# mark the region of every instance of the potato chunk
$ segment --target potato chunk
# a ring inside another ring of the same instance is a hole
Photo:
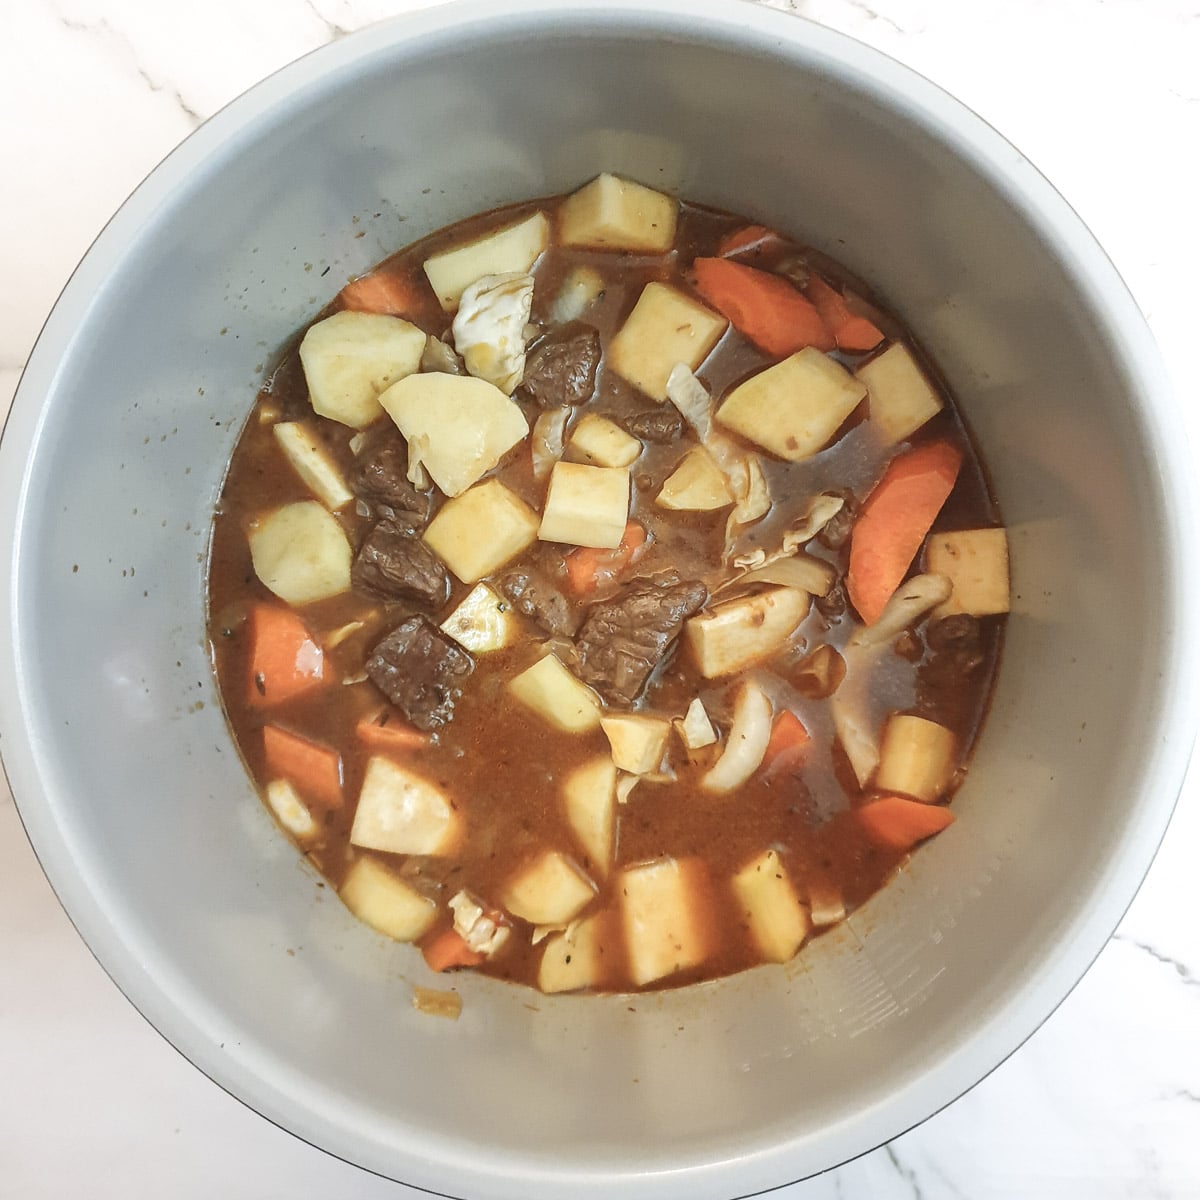
[[[641,442],[629,434],[614,422],[598,414],[590,413],[581,418],[572,433],[569,444],[573,457],[585,463],[602,467],[619,468],[629,467],[640,455],[642,448]]]
[[[572,920],[592,900],[596,891],[595,886],[570,859],[556,851],[546,851],[508,882],[502,892],[501,903],[512,914],[535,925],[562,925]]]
[[[562,245],[603,250],[620,250],[645,253],[663,253],[674,246],[678,207],[677,200],[637,183],[604,173],[567,198],[559,209],[559,239]]]
[[[538,974],[538,988],[545,993],[556,993],[580,990],[595,986],[599,980],[601,969],[600,938],[600,918],[598,914],[573,924],[566,932],[555,934],[547,939]]]
[[[720,469],[710,453],[702,446],[697,446],[687,452],[674,471],[664,482],[655,503],[668,510],[711,511],[733,504],[726,474]]]
[[[285,505],[253,523],[247,535],[255,572],[264,585],[290,605],[304,605],[349,591],[352,553],[348,539],[338,521],[318,501],[302,501]]]
[[[732,390],[716,412],[716,421],[785,460],[794,462],[806,459],[824,448],[867,393],[867,386],[826,355],[811,345],[757,374]]]
[[[894,713],[888,719],[881,745],[880,760],[875,779],[875,787],[880,790],[899,793],[926,802],[934,801],[946,790],[955,769],[956,740],[952,731],[938,724],[916,716]]]
[[[960,614],[983,616],[1009,612],[1010,605],[1008,537],[1002,527],[931,534],[926,551],[927,571],[950,579],[952,590],[947,600],[932,611],[935,619]]]
[[[520,634],[510,604],[484,583],[480,583],[470,592],[441,625],[441,629],[465,648],[475,653],[485,653],[501,649],[513,643]]]
[[[775,587],[758,594],[725,602],[692,618],[686,623],[684,636],[702,675],[707,678],[715,678],[739,671],[779,650],[803,620],[809,609],[810,597],[807,592],[788,587]]]
[[[273,433],[278,445],[298,475],[315,497],[331,510],[338,510],[354,498],[339,468],[311,426],[306,422],[289,421],[274,424]]]
[[[432,925],[436,915],[436,904],[394,874],[375,858],[364,856],[357,859],[347,871],[339,891],[340,898],[355,916],[378,931],[398,941],[411,942],[422,936]]]
[[[405,320],[388,315],[342,311],[312,325],[301,342],[299,355],[315,413],[360,430],[383,415],[378,397],[388,386],[418,370],[426,338],[425,332]]]
[[[666,400],[666,383],[672,369],[680,362],[694,371],[711,351],[727,327],[727,320],[671,286],[653,281],[645,286],[632,312],[610,343],[607,356],[609,366],[619,375],[658,402]]]
[[[453,313],[467,287],[483,276],[513,273],[526,274],[549,243],[549,223],[544,213],[538,212],[517,223],[497,230],[469,243],[436,254],[424,261],[424,270],[444,310]]]
[[[943,406],[941,398],[916,362],[908,348],[897,342],[855,371],[855,377],[865,384],[868,390],[869,421],[883,443],[887,445],[904,440],[939,412]]]
[[[458,845],[462,832],[462,818],[444,793],[436,785],[386,756],[376,755],[369,759],[349,839],[353,845],[392,853],[440,856],[452,853]]]
[[[795,955],[812,927],[807,908],[801,903],[792,881],[775,850],[769,849],[741,869],[733,878],[732,887],[746,923],[762,957],[770,962],[786,962]]]
[[[539,520],[536,513],[500,481],[493,478],[446,502],[425,531],[424,541],[462,582],[472,584],[501,567],[536,540]]]
[[[528,435],[530,429],[518,405],[494,385],[482,379],[437,373],[412,375],[392,386],[380,398],[380,403],[409,442],[410,456],[416,451],[435,483],[448,497],[458,496],[495,466],[506,453]]]
[[[641,986],[701,964],[710,953],[701,910],[706,901],[703,886],[703,872],[697,860],[666,858],[625,869],[614,890],[621,899],[622,917],[631,978],[635,985]]]
[[[602,711],[599,697],[572,674],[554,654],[550,653],[509,681],[509,689],[515,697],[557,728],[565,732],[578,733],[595,729],[599,725]]]
[[[656,771],[661,764],[671,726],[669,719],[635,714],[621,714],[602,718],[601,726],[610,743],[613,762],[619,770],[636,775]]]
[[[616,548],[620,544],[628,519],[630,496],[630,478],[628,469],[590,466],[559,461],[553,468],[541,523],[537,535],[540,540],[600,548]]]
[[[594,873],[603,878],[611,869],[614,851],[615,805],[617,772],[611,757],[601,755],[590,760],[571,772],[564,781],[562,791],[567,819],[587,857],[586,861]]]

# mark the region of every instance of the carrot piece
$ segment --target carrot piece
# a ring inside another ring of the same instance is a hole
[[[870,802],[856,810],[857,819],[871,838],[896,850],[907,851],[923,840],[939,832],[954,822],[955,816],[948,808],[896,796],[887,796]]]
[[[734,257],[744,254],[761,253],[771,244],[782,240],[775,231],[762,225],[753,224],[731,232],[723,237],[718,244],[716,253],[718,257]]]
[[[631,519],[627,524],[619,546],[615,549],[601,549],[589,547],[578,547],[564,555],[568,589],[573,595],[580,597],[594,593],[605,582],[613,579],[639,558],[645,547],[647,537],[644,526]]]
[[[389,714],[385,711],[377,716],[361,718],[356,727],[356,736],[367,748],[387,752],[401,752],[428,747],[430,743],[429,735],[421,732],[403,720]]]
[[[436,972],[440,972],[459,967],[471,967],[483,962],[486,956],[471,949],[461,935],[453,927],[441,931],[422,944],[421,950],[427,965]]]
[[[696,286],[701,296],[730,320],[734,326],[759,348],[776,357],[785,357],[811,345],[825,352],[834,348],[835,340],[814,305],[782,277],[722,258],[697,258],[693,264]]]
[[[806,728],[796,715],[789,710],[784,710],[777,715],[773,723],[763,761],[764,768],[769,771],[796,766],[806,755],[810,737]]]
[[[292,610],[266,603],[254,605],[248,616],[249,644],[249,683],[247,692],[249,706],[259,708],[281,703],[311,690],[324,682],[324,655],[320,646],[313,640],[302,620]]]
[[[839,349],[852,352],[864,352],[874,349],[884,338],[882,331],[866,318],[852,313],[843,295],[818,276],[811,275],[804,290],[806,296],[814,305],[828,328],[832,331]]]
[[[866,625],[877,621],[890,597],[903,580],[936,517],[954,487],[961,464],[961,452],[950,443],[940,441],[923,444],[894,458],[868,497],[851,532],[847,587],[851,601]]]
[[[267,725],[262,729],[266,769],[270,777],[287,779],[309,800],[330,809],[340,808],[344,802],[342,783],[342,765],[340,753],[332,747],[316,742],[275,725]]]
[[[404,317],[419,311],[424,303],[417,286],[410,276],[384,270],[362,276],[349,282],[338,295],[342,308],[346,310]]]

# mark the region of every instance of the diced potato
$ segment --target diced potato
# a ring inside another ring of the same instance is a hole
[[[766,961],[787,962],[795,955],[811,929],[810,917],[776,851],[770,848],[741,869],[732,879],[733,890],[760,954]]]
[[[703,873],[698,861],[664,858],[624,870],[615,888],[620,900],[631,979],[636,986],[643,986],[683,970],[699,966],[711,953],[700,910],[706,903],[703,886]]]
[[[484,583],[480,583],[470,592],[441,625],[441,629],[467,649],[475,653],[485,653],[501,649],[513,643],[518,635],[517,623],[509,603]]]
[[[539,519],[536,513],[498,479],[491,478],[444,504],[424,533],[424,541],[462,582],[472,584],[501,567],[529,546],[537,537]]]
[[[709,354],[727,327],[727,320],[674,288],[658,282],[651,282],[645,286],[634,308],[609,345],[607,359],[610,368],[656,401],[666,400],[666,383],[672,369],[680,362],[694,371]]]
[[[427,335],[414,325],[397,317],[379,314],[342,311],[310,326],[298,349],[314,412],[358,430],[372,423],[382,415],[378,397],[387,387],[418,370]]]
[[[875,786],[879,790],[897,793],[927,802],[935,801],[945,790],[955,769],[956,741],[953,732],[939,724],[916,716],[894,713],[889,717],[882,740],[879,765],[876,773]]]
[[[265,789],[267,803],[282,827],[300,843],[310,843],[318,834],[319,828],[310,811],[290,781],[283,779],[269,781]]]
[[[610,757],[600,755],[573,770],[564,781],[562,791],[567,819],[581,846],[592,871],[601,878],[606,877],[612,865],[614,848],[616,769]]]
[[[339,892],[340,898],[355,916],[378,931],[398,941],[411,942],[422,936],[433,924],[437,910],[433,900],[423,895],[373,857],[364,856],[357,859],[347,871]]]
[[[462,836],[462,818],[449,799],[436,785],[386,756],[376,754],[368,762],[350,837],[351,844],[388,853],[443,856],[454,852]]]
[[[282,451],[301,479],[319,501],[331,510],[337,510],[354,498],[336,463],[310,425],[305,422],[279,422],[273,426],[273,433]]]
[[[657,770],[661,764],[671,726],[669,719],[635,714],[622,714],[605,717],[601,721],[601,726],[610,743],[613,762],[619,770],[637,775]]]
[[[506,453],[528,435],[530,429],[518,405],[486,380],[438,373],[413,375],[388,388],[379,401],[413,448],[419,448],[420,459],[439,488],[450,498],[459,495],[495,466]]]
[[[866,394],[866,386],[826,354],[810,346],[757,374],[732,390],[716,412],[716,421],[789,462],[804,460],[823,449]]]
[[[564,200],[559,212],[559,239],[562,245],[604,250],[620,250],[645,253],[663,253],[674,246],[678,207],[677,200],[639,184],[604,173]]]
[[[300,501],[283,506],[255,522],[247,533],[254,571],[264,585],[290,605],[303,605],[343,593],[350,589],[351,546],[338,520],[318,501]]]
[[[733,503],[733,497],[729,489],[727,477],[704,446],[696,446],[687,452],[674,471],[665,481],[655,502],[668,510],[712,511]]]
[[[513,225],[504,227],[467,244],[433,255],[424,262],[424,270],[444,310],[450,312],[455,310],[463,293],[468,286],[483,276],[510,273],[526,274],[549,243],[549,223],[544,213],[538,212]]]
[[[694,697],[690,704],[684,718],[674,722],[685,747],[689,750],[696,750],[715,743],[718,737],[700,697]]]
[[[809,611],[810,597],[807,592],[787,587],[775,587],[761,593],[725,602],[686,621],[684,636],[702,675],[707,678],[715,678],[736,672],[771,655],[782,647]]]
[[[550,318],[553,324],[566,324],[582,317],[585,312],[602,294],[605,286],[603,278],[596,269],[586,266],[578,266],[571,269],[564,279],[550,309]]]
[[[511,680],[508,687],[514,696],[558,729],[572,733],[586,732],[599,727],[602,709],[599,696],[572,674],[554,654],[548,654]]]
[[[571,434],[569,444],[573,457],[578,461],[602,467],[621,468],[630,466],[640,455],[642,448],[641,442],[608,418],[592,413],[582,417]]]
[[[630,476],[627,468],[610,468],[563,462],[557,462],[553,468],[541,522],[537,535],[540,540],[599,548],[616,548],[620,544],[627,524],[630,499]]]
[[[927,543],[926,560],[928,571],[948,578],[953,586],[949,598],[932,611],[935,619],[963,613],[978,616],[1007,613],[1010,606],[1008,536],[1002,527],[931,534]]]
[[[881,354],[858,368],[854,374],[868,388],[869,422],[886,446],[904,440],[939,412],[943,406],[941,398],[916,362],[908,348],[896,342]]]
[[[582,911],[595,895],[595,886],[570,859],[556,851],[546,851],[509,881],[502,892],[501,903],[513,915],[536,925],[560,925],[568,923]]]
[[[600,921],[598,914],[575,923],[564,932],[548,937],[539,968],[538,987],[544,993],[556,993],[580,990],[595,986],[599,980],[601,969],[600,940]]]

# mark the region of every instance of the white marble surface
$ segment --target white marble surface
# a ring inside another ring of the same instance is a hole
[[[1169,835],[1139,898],[1085,980],[1026,1046],[959,1102],[889,1146],[785,1194],[806,1200],[951,1200],[1200,1197],[1200,776],[1193,770]],[[1196,231],[1196,147],[1200,145],[1200,0],[760,0],[813,18],[877,46],[954,92],[1019,145],[1071,201],[1108,249],[1150,321],[1180,386],[1180,424],[1198,447],[1194,377],[1200,238]],[[396,1198],[414,1193],[327,1157],[268,1124],[207,1081],[144,1023],[96,965],[61,912],[24,838],[11,798],[0,782],[0,1197],[24,1200],[78,1196],[108,1198]],[[185,6],[157,0],[4,0],[0,19],[0,415],[5,410],[41,321],[92,236],[146,172],[203,119],[268,72],[344,32],[421,5],[419,0],[213,0]]]

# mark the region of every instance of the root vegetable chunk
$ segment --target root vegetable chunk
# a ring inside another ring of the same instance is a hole
[[[462,820],[448,798],[436,785],[385,756],[373,756],[368,763],[350,836],[351,843],[361,847],[393,853],[440,856],[452,853],[461,838]]]
[[[340,898],[354,915],[378,931],[398,941],[409,942],[417,940],[431,927],[436,915],[436,904],[395,875],[376,859],[364,856],[356,860],[347,871],[339,892]]]
[[[627,525],[630,499],[630,479],[628,469],[559,462],[553,468],[543,514],[537,536],[541,540],[595,548],[616,549],[620,544]]]
[[[559,240],[565,246],[615,251],[620,250],[645,253],[662,253],[672,248],[675,239],[678,205],[676,199],[605,172],[566,199],[559,210]]]
[[[767,850],[749,863],[734,876],[732,882],[733,891],[760,953],[765,960],[773,962],[786,962],[795,955],[811,929],[811,923],[807,909],[801,902],[792,881],[775,850]]]
[[[301,479],[317,499],[330,509],[336,511],[354,498],[338,467],[308,422],[279,422],[273,428],[273,433],[282,451]]]
[[[615,890],[621,898],[621,911],[631,978],[635,986],[642,986],[703,963],[710,953],[700,911],[706,900],[703,891],[703,873],[698,861],[665,858],[624,870]]]
[[[536,513],[500,481],[493,478],[477,485],[444,505],[425,532],[424,541],[463,583],[473,584],[495,571],[524,550],[536,539],[539,521]]]
[[[727,477],[720,469],[710,453],[701,445],[689,450],[675,470],[665,481],[655,502],[667,510],[710,511],[725,507],[733,503],[733,497],[729,489]]]
[[[536,925],[561,925],[571,921],[595,896],[595,886],[572,861],[556,851],[548,851],[510,880],[503,892],[501,902],[513,915]]]
[[[662,760],[671,726],[669,719],[634,714],[609,716],[601,720],[601,726],[610,743],[613,762],[619,770],[632,774],[639,775],[658,770]]]
[[[807,592],[788,587],[775,587],[758,594],[725,602],[688,620],[684,634],[701,674],[707,678],[716,678],[737,672],[771,655],[781,648],[808,613],[811,598]]]
[[[578,922],[565,932],[553,935],[547,940],[538,975],[538,986],[541,991],[549,994],[581,990],[595,986],[599,979],[601,970],[601,957],[598,915]]]
[[[941,398],[918,365],[906,346],[897,342],[881,354],[858,368],[854,374],[867,387],[869,420],[882,442],[887,446],[904,440],[940,412],[943,406]]]
[[[952,590],[949,598],[932,612],[936,619],[959,614],[979,616],[1007,613],[1010,607],[1009,558],[1006,531],[1000,527],[933,534],[928,538],[925,561],[929,571],[950,579]]]
[[[511,644],[518,636],[517,624],[510,603],[498,595],[487,584],[479,583],[464,599],[441,625],[441,629],[466,649],[476,653],[485,653],[501,649]]]
[[[955,767],[956,740],[953,733],[943,726],[920,717],[894,713],[888,720],[882,741],[879,767],[876,773],[875,786],[880,790],[899,793],[926,802],[934,801],[947,789]]]
[[[572,674],[554,654],[549,654],[510,681],[509,689],[516,698],[536,712],[551,724],[565,732],[578,733],[594,729],[600,724],[601,704],[595,693]]]
[[[274,779],[266,785],[265,792],[268,805],[282,827],[301,843],[313,841],[319,832],[319,828],[310,811],[291,782],[285,779]]]
[[[598,756],[572,771],[563,783],[562,792],[568,822],[587,857],[586,861],[593,872],[602,878],[607,876],[612,864],[614,848],[613,840],[617,770],[609,756]]]
[[[462,295],[468,286],[484,276],[511,273],[526,274],[549,243],[549,222],[543,213],[537,212],[522,221],[495,231],[471,242],[434,255],[424,261],[424,270],[444,310],[451,313],[457,308]]]
[[[266,587],[290,605],[303,605],[334,596],[349,590],[352,555],[350,544],[338,521],[318,501],[302,501],[286,505],[265,516],[251,527],[248,537],[254,571]]]
[[[569,444],[573,455],[587,464],[603,467],[616,468],[629,467],[640,455],[642,448],[640,441],[627,433],[608,418],[592,413],[582,417],[572,433]]]

